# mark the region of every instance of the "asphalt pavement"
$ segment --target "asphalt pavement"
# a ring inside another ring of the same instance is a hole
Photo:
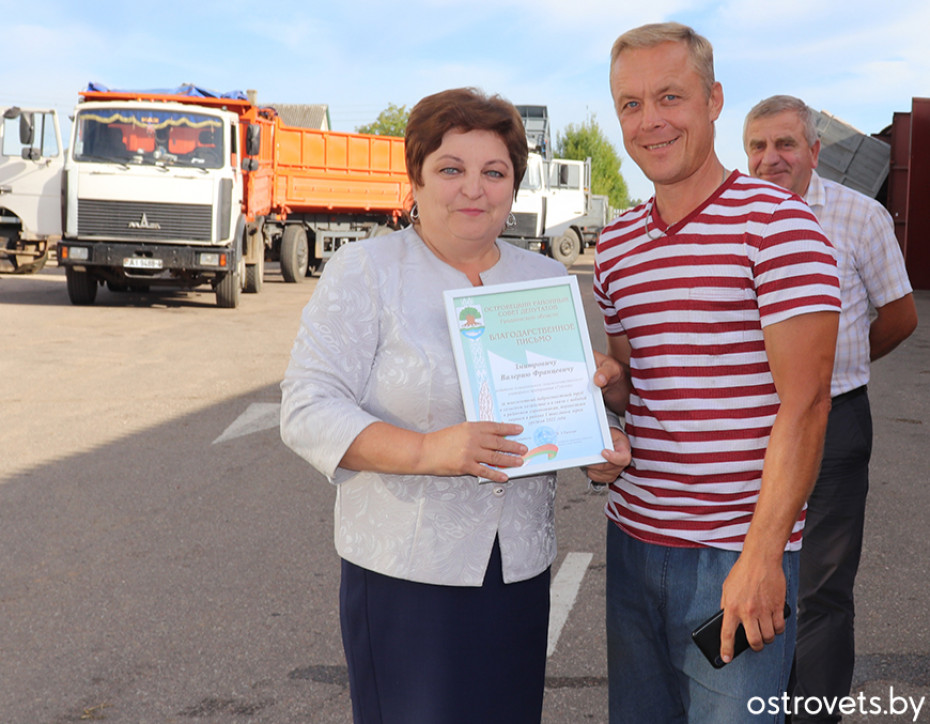
[[[926,701],[917,719],[905,714],[853,714],[843,719],[849,723],[874,722],[930,721],[930,515],[930,329],[930,291],[915,291],[919,322],[916,332],[889,355],[873,364],[869,392],[873,416],[874,440],[863,554],[856,586],[857,614],[857,655],[853,686],[855,695],[863,694],[870,707],[884,701],[887,710],[891,693]]]
[[[93,308],[70,306],[61,271],[53,266],[31,277],[0,276],[0,668],[0,724],[61,724],[81,721],[228,724],[338,724],[351,721],[345,667],[338,631],[338,561],[332,546],[333,490],[281,443],[274,421],[279,386],[302,308],[316,281],[287,285],[271,267],[262,294],[244,296],[239,310],[217,310],[210,292],[100,293]],[[919,330],[896,351],[874,365],[870,387],[875,435],[865,548],[857,586],[857,664],[848,723],[930,721],[930,614],[928,610],[930,403],[930,292],[917,292]],[[589,493],[578,470],[559,475],[557,576],[566,560],[587,563],[548,664],[544,724],[606,722],[606,671],[603,641],[604,537],[603,497]],[[575,265],[595,346],[603,348],[603,333],[590,296],[590,253]]]

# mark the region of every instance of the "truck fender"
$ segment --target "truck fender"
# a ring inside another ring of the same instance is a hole
[[[239,216],[236,222],[234,240],[233,244],[237,247],[238,251],[237,256],[243,258],[247,264],[254,263],[254,259],[251,255],[251,251],[247,232],[247,226],[244,216]]]
[[[261,223],[258,219],[255,223],[244,224],[242,233],[245,264],[245,271],[243,291],[247,293],[259,293],[263,287],[264,264],[265,258],[265,240],[261,228]]]

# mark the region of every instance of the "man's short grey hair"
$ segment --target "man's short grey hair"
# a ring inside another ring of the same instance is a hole
[[[687,26],[676,22],[667,22],[643,25],[625,32],[614,43],[611,54],[611,71],[621,53],[626,50],[651,48],[666,42],[680,42],[686,46],[692,65],[701,78],[709,97],[715,81],[712,45],[706,38]]]
[[[816,126],[816,121],[813,110],[803,101],[796,97],[788,95],[774,95],[759,102],[749,111],[744,122],[743,136],[744,148],[748,141],[747,134],[749,125],[756,120],[789,111],[796,113],[801,123],[806,141],[812,148],[819,138]]]

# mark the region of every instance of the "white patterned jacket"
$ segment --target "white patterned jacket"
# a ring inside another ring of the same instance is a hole
[[[506,484],[478,483],[477,478],[394,475],[351,471],[338,466],[347,449],[362,430],[377,420],[425,433],[464,422],[465,416],[443,305],[442,290],[469,287],[467,276],[435,257],[412,228],[343,246],[328,263],[305,310],[282,387],[281,434],[285,443],[338,486],[335,508],[335,545],[339,555],[355,564],[389,576],[433,584],[480,586],[496,535],[500,538],[505,583],[524,580],[543,572],[556,557],[554,525],[555,474],[513,479]],[[499,240],[499,262],[480,276],[485,285],[566,275],[562,264]]]

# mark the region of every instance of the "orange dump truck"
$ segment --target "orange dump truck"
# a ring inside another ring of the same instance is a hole
[[[242,92],[219,94],[192,86],[160,91],[116,91],[92,84],[81,95],[62,181],[64,211],[58,260],[66,270],[68,295],[74,305],[92,304],[101,285],[113,292],[144,291],[156,286],[196,287],[210,284],[220,307],[238,307],[241,292],[261,291],[265,259],[280,260],[285,280],[299,281],[316,268],[342,243],[399,227],[408,191],[402,139],[322,131],[286,126],[274,110],[254,105]]]
[[[285,126],[276,115],[273,120],[272,189],[270,207],[262,222],[263,234],[272,259],[278,258],[285,281],[298,281],[317,268],[343,243],[388,232],[399,227],[410,190],[405,167],[403,138],[336,132]]]

